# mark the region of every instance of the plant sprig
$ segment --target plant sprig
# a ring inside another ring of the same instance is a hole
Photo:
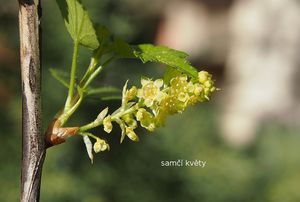
[[[77,134],[82,136],[89,156],[93,162],[93,154],[92,150],[97,153],[101,151],[109,150],[110,147],[106,141],[89,132],[90,129],[103,125],[105,132],[110,133],[112,130],[112,122],[116,122],[120,127],[122,131],[121,138],[121,143],[126,136],[133,141],[138,141],[139,137],[135,134],[134,130],[137,126],[137,121],[143,127],[152,132],[156,128],[164,125],[166,117],[170,115],[183,112],[185,108],[196,103],[209,100],[211,93],[215,91],[214,83],[210,74],[204,71],[198,72],[187,60],[188,54],[163,46],[155,46],[151,44],[143,44],[134,46],[130,45],[120,38],[113,37],[106,27],[96,27],[90,18],[87,11],[82,4],[80,0],[57,0],[60,9],[65,22],[66,27],[73,41],[73,54],[71,66],[69,82],[65,80],[58,71],[51,69],[51,74],[61,83],[68,88],[68,93],[65,105],[50,124],[46,133],[46,140],[50,146],[64,142],[68,138]],[[95,93],[104,92],[109,93],[116,92],[116,88],[97,87],[98,91],[91,87],[92,83],[110,63],[121,58],[128,58],[141,60],[143,63],[150,62],[160,63],[168,67],[164,79],[153,80],[146,78],[142,78],[141,83],[143,87],[139,88],[134,86],[129,89],[126,82],[123,88],[122,95],[122,103],[119,109],[109,115],[108,111],[108,107],[101,111],[95,120],[82,126],[72,127],[64,127],[67,123],[69,119],[79,107],[87,96]],[[78,51],[80,47],[87,48],[92,51],[90,63],[86,70],[83,77],[76,83],[78,57]],[[90,138],[96,139],[93,147]],[[108,59],[103,61],[103,56]]]

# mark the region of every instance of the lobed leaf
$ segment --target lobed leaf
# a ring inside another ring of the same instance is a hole
[[[102,45],[108,42],[110,37],[111,37],[111,33],[110,32],[107,28],[107,27],[100,25],[96,25],[96,32],[98,39],[99,43]]]
[[[80,0],[57,0],[57,2],[60,8],[63,17],[65,22],[66,27],[71,36],[75,43],[77,42],[81,45],[89,48],[93,50],[97,49],[99,46],[99,42],[92,22],[86,10],[82,5]]]
[[[92,88],[88,88],[87,90],[87,94],[90,95],[104,94],[107,93],[117,93],[121,92],[121,90],[117,88],[110,86],[104,86],[106,87]]]
[[[121,100],[122,98],[122,96],[105,96],[101,97],[101,100],[106,101],[117,100]]]
[[[134,51],[134,49],[126,42],[123,39],[119,38],[115,38],[115,40],[113,42],[113,49],[116,55],[116,57],[121,58],[135,58]]]
[[[112,51],[111,38],[111,34],[109,30],[104,26],[102,26],[97,24],[95,25],[96,29],[96,34],[99,42],[99,46],[98,48],[94,50],[93,57],[94,57],[98,59],[103,55],[108,53]]]
[[[176,50],[163,46],[155,46],[151,44],[142,44],[137,46],[137,48],[134,52],[135,56],[141,59],[143,63],[150,62],[148,61],[161,63],[173,68],[177,69],[179,71],[189,75],[190,76],[196,78],[198,73],[196,69],[192,66],[186,58],[189,56],[185,53],[181,51]]]

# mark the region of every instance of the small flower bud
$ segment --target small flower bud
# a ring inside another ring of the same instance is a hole
[[[150,123],[146,129],[151,132],[153,132],[154,131],[156,127],[155,123]]]
[[[101,150],[101,143],[97,141],[94,145],[93,148],[95,153],[99,153]]]
[[[195,87],[193,83],[191,82],[189,82],[187,88],[187,89],[189,93],[193,93],[195,89]]]
[[[122,117],[123,121],[124,120],[127,125],[134,129],[137,128],[137,123],[135,119],[133,118],[132,114],[127,114],[123,116]]]
[[[150,131],[152,131],[156,128],[155,125],[155,121],[153,115],[149,112],[144,109],[145,108],[141,108],[137,111],[136,116],[137,120],[140,121],[141,126],[145,128]]]
[[[112,130],[113,125],[112,127],[111,116],[109,115],[105,118],[104,118],[103,122],[104,130],[105,132],[110,133]]]
[[[129,101],[135,98],[137,94],[137,87],[133,86],[132,88],[127,91],[126,92],[125,96],[127,101]]]
[[[143,118],[143,114],[147,111],[143,108],[142,108],[138,109],[138,110],[136,114],[136,117],[138,121],[142,120]]]
[[[187,93],[181,92],[180,94],[179,92],[178,99],[178,100],[182,102],[186,102],[187,101],[189,97]]]
[[[208,72],[204,71],[200,71],[198,74],[198,79],[200,83],[205,83],[207,80],[211,78],[211,76]]]
[[[203,89],[200,84],[196,83],[195,86],[194,90],[194,94],[197,96],[199,96],[203,90]]]
[[[154,85],[159,88],[161,88],[162,87],[164,83],[162,79],[158,79],[154,81]]]
[[[210,80],[208,80],[204,82],[204,86],[208,88],[212,87],[212,81]]]
[[[204,91],[205,95],[209,95],[211,91],[210,92],[210,88],[206,87],[205,89],[204,87]]]
[[[125,132],[128,137],[133,141],[139,141],[139,138],[136,134],[131,127],[126,127]]]
[[[95,152],[96,153],[100,153],[98,152],[108,150],[110,149],[108,144],[103,140],[99,138],[98,138],[96,142],[94,144],[93,148]]]

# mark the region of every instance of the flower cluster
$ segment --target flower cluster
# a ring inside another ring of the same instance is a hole
[[[110,133],[113,127],[112,122],[115,121],[120,127],[122,131],[121,142],[122,142],[125,136],[134,141],[140,140],[134,131],[138,126],[137,122],[139,122],[141,126],[149,131],[154,131],[155,128],[163,126],[168,115],[182,113],[186,108],[199,102],[207,101],[211,95],[216,89],[214,86],[214,82],[211,75],[205,71],[199,71],[197,80],[194,78],[190,79],[184,74],[180,74],[174,77],[166,84],[162,79],[152,80],[148,78],[141,78],[141,89],[134,86],[127,90],[127,81],[123,89],[122,107],[110,115],[107,115],[103,120],[104,131]]]
[[[164,85],[163,89],[160,89],[161,85],[158,86],[157,83],[161,84],[161,80],[152,81],[148,81],[146,85],[143,85],[144,82],[142,80],[142,96],[137,95],[140,99],[145,100],[149,99],[153,102],[150,106],[145,103],[146,106],[150,108],[153,113],[153,117],[147,116],[148,122],[152,122],[154,125],[151,129],[164,125],[165,120],[168,115],[179,113],[182,113],[188,106],[196,104],[198,102],[202,102],[208,100],[212,92],[216,91],[212,77],[209,73],[205,71],[198,72],[198,79],[188,79],[187,75],[181,74],[171,79],[168,85]],[[147,95],[152,93],[147,93],[148,89],[149,89],[148,85],[151,85],[151,89],[157,86],[155,93],[154,92],[151,97]],[[146,121],[142,119],[141,122]]]
[[[152,80],[148,78],[141,78],[141,89],[134,86],[127,90],[127,81],[123,88],[122,99],[122,103],[121,107],[111,114],[108,114],[108,108],[103,109],[94,121],[84,126],[80,127],[79,133],[83,135],[87,150],[91,160],[93,159],[92,150],[96,153],[108,150],[110,149],[109,144],[104,140],[85,131],[103,125],[103,128],[106,133],[110,133],[113,129],[113,122],[117,123],[120,127],[122,131],[121,138],[121,143],[126,136],[133,141],[139,141],[139,137],[134,131],[138,126],[138,121],[141,126],[149,131],[153,131],[157,128],[163,126],[167,117],[174,114],[181,113],[188,107],[197,103],[207,101],[213,92],[217,90],[214,86],[214,82],[211,75],[205,71],[200,71],[197,78],[188,78],[188,76],[184,74],[178,74],[172,78],[168,82],[164,82],[162,79]],[[96,140],[94,144],[90,141],[89,136]]]

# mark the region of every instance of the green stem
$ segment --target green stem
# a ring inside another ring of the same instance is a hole
[[[67,122],[70,117],[76,110],[80,105],[82,101],[84,96],[81,94],[80,96],[79,94],[79,99],[77,98],[78,99],[76,103],[67,111],[65,111],[59,118],[59,122],[60,120],[61,126],[62,126]]]
[[[75,41],[74,44],[72,60],[71,72],[70,77],[70,81],[68,95],[66,102],[64,111],[68,111],[71,108],[73,99],[75,84],[76,73],[77,65],[78,52],[79,46],[79,42]]]
[[[92,57],[89,67],[88,66],[87,70],[84,75],[79,84],[80,87],[83,87],[93,71],[94,71],[95,68],[98,63],[98,61],[93,57]]]
[[[70,82],[68,95],[63,113],[61,114],[59,118],[58,118],[62,126],[66,123],[71,116],[81,104],[84,97],[83,93],[77,92],[74,96],[75,83],[77,64],[77,62],[79,43],[75,41],[74,46],[72,61],[72,64],[70,78]],[[79,84],[79,88],[81,88],[81,91],[84,91],[96,77],[96,76],[100,74],[103,68],[112,62],[115,58],[114,57],[110,58],[100,66],[96,69],[95,69],[99,61],[94,58],[92,58],[89,66],[85,74],[81,80]],[[93,122],[89,124],[88,123],[89,127],[94,128],[95,123]],[[99,125],[98,121],[95,125]],[[100,125],[102,124],[101,122]]]
[[[85,132],[79,132],[78,134],[82,136],[86,136],[85,135],[93,138],[97,140],[98,139],[100,138],[96,136],[91,133]]]
[[[116,57],[111,57],[95,70],[96,67],[98,63],[98,60],[97,60],[93,57],[91,60],[90,64],[88,68],[80,82],[79,85],[81,87],[84,89],[90,84],[97,75],[101,72],[103,68],[110,64],[115,58]]]
[[[79,131],[82,132],[86,131],[99,126],[103,124],[103,121],[96,121],[92,122],[81,127],[80,127]]]
[[[114,115],[113,115],[111,120],[114,121],[127,114],[128,114],[132,113],[138,109],[137,105],[134,105],[134,106],[124,111],[120,111],[120,112]]]
[[[124,111],[121,111],[117,113],[114,115],[112,115],[111,120],[114,121],[118,120],[121,117],[127,114],[133,113],[133,112],[137,110],[139,106],[138,105],[134,105],[134,106]],[[97,121],[94,121],[90,123],[80,127],[79,131],[82,132],[86,131],[99,126],[103,124],[103,120],[99,121],[95,120]]]
[[[103,66],[98,67],[91,75],[90,73],[90,75],[84,84],[82,88],[85,89],[86,89],[93,80],[99,75],[103,68]]]
[[[102,48],[100,48],[102,45],[102,43],[100,43],[100,46],[97,52],[92,56],[89,67],[88,66],[87,70],[81,80],[79,84],[80,87],[82,87],[85,83],[89,77],[92,72],[93,72],[96,67],[96,66],[99,62],[99,61],[101,58],[102,52]]]

